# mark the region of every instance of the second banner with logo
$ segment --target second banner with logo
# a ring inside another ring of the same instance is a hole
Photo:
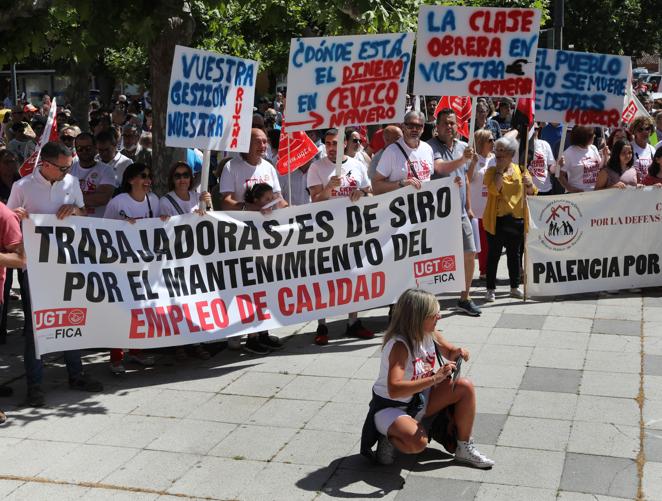
[[[529,198],[530,225],[527,240],[527,293],[532,296],[548,296],[662,285],[662,189],[649,187],[642,189],[615,189],[577,194]]]

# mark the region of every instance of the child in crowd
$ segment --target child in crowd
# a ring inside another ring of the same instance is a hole
[[[257,183],[247,189],[244,196],[245,207],[253,207],[261,212],[277,207],[280,198],[275,196],[272,186],[266,183]],[[246,351],[256,354],[263,355],[275,350],[279,350],[283,348],[283,344],[275,336],[269,336],[268,331],[263,331],[258,333],[248,334],[244,347]],[[240,349],[239,338],[235,337],[229,341],[229,345],[230,349]]]
[[[263,210],[278,204],[273,203],[274,201],[279,200],[274,194],[272,186],[266,183],[257,183],[248,189],[245,194],[244,201],[248,204],[253,204]]]

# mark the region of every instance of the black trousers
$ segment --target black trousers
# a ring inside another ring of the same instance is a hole
[[[523,219],[517,219],[511,216],[496,217],[496,230],[494,235],[486,232],[488,247],[487,266],[486,281],[487,289],[496,289],[496,275],[499,262],[504,246],[506,250],[508,271],[509,272],[510,288],[519,288],[520,280],[521,250],[524,236],[524,223]]]

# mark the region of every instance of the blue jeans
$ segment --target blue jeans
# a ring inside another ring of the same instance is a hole
[[[43,364],[42,360],[35,357],[35,345],[33,327],[32,311],[28,279],[28,273],[25,271],[21,287],[21,293],[23,301],[25,314],[24,327],[25,340],[24,359],[24,363],[28,387],[41,384],[43,377]],[[82,363],[79,349],[63,352],[65,362],[70,379],[77,378],[82,372]]]

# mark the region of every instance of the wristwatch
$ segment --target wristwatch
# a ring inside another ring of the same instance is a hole
[[[401,188],[405,186],[405,181],[401,179],[401,180],[398,181],[398,183]]]

